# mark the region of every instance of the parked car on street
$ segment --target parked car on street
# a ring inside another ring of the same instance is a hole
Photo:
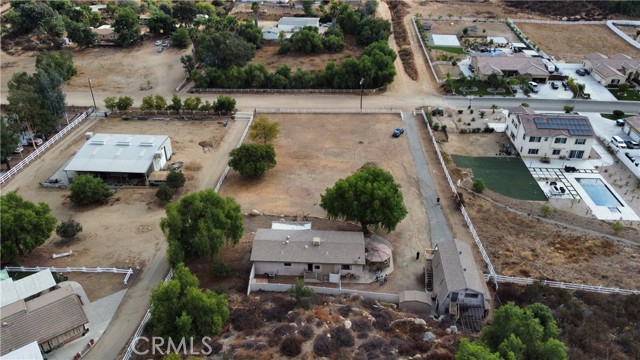
[[[555,82],[551,82],[551,88],[555,90],[559,89],[559,85]]]
[[[640,144],[638,142],[631,140],[627,141],[625,141],[625,143],[629,149],[640,149]]]
[[[157,50],[158,53],[162,53],[165,49],[164,47],[158,47]]]
[[[537,93],[538,93],[540,89],[538,83],[531,81],[528,84],[528,86],[532,92]]]
[[[578,74],[580,76],[584,76],[586,75],[586,71],[583,69],[576,69],[576,74]]]
[[[43,144],[43,140],[39,138],[34,138],[31,142],[32,146],[39,146]]]
[[[393,133],[392,136],[392,137],[397,138],[401,136],[404,132],[404,129],[402,128],[396,128]]]
[[[157,40],[155,43],[156,46],[161,46],[162,45],[162,41],[161,40]]]
[[[616,121],[616,125],[618,126],[622,126],[620,127],[624,126],[625,122],[625,119],[617,119]]]

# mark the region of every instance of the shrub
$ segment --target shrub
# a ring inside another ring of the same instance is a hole
[[[458,112],[457,110],[458,114],[463,114],[463,110],[458,110]]]
[[[167,185],[166,184],[162,184],[159,188],[156,193],[156,197],[161,201],[164,203],[171,201],[175,193],[174,190]]]
[[[230,313],[230,321],[233,327],[237,331],[241,331],[245,332],[249,334],[254,330],[261,327],[262,320],[258,318],[258,312],[254,311],[244,310],[237,310]]]
[[[355,340],[353,334],[350,330],[343,326],[338,326],[331,329],[331,334],[332,338],[336,341],[337,345],[341,347],[351,347],[355,344]]]
[[[304,281],[301,279],[297,279],[294,285],[288,291],[290,296],[294,299],[296,306],[302,307],[306,309],[310,309],[313,301],[315,297],[315,291],[304,284]]]
[[[283,355],[287,356],[292,357],[300,355],[301,351],[301,346],[302,340],[297,336],[288,336],[283,339],[280,345],[280,351]]]
[[[491,133],[495,132],[495,129],[489,126],[490,125],[485,125],[485,126],[482,131],[484,133]]]
[[[624,230],[625,226],[619,221],[615,221],[609,224],[614,234],[617,235],[623,230]]]
[[[480,111],[479,113],[481,118],[485,118],[483,117],[487,114],[486,113],[485,111]]]
[[[481,193],[486,189],[486,185],[483,179],[482,178],[478,178],[474,180],[472,186],[472,190],[477,193]]]
[[[230,276],[232,272],[232,271],[224,262],[220,261],[215,261],[213,264],[213,270],[212,268],[213,277],[217,279],[224,279]]]
[[[100,202],[106,202],[109,197],[113,194],[111,187],[105,183],[102,179],[88,175],[77,175],[73,180],[70,187],[71,193],[70,198],[73,203],[80,205],[87,205]]]
[[[329,357],[337,349],[337,345],[335,341],[334,341],[325,334],[317,334],[314,340],[313,349],[315,354],[321,357]]]
[[[525,107],[529,107],[529,104],[525,102],[526,103],[522,103],[521,106]]]
[[[75,238],[78,233],[82,231],[82,225],[72,219],[68,219],[68,220],[60,223],[56,228],[56,234],[62,238],[66,240]]]
[[[547,204],[544,204],[540,206],[539,210],[540,214],[544,217],[548,217],[553,215],[556,211],[556,209]]]
[[[616,118],[621,118],[626,114],[623,111],[619,110],[615,110],[614,109],[613,114]]]
[[[172,169],[168,175],[166,181],[166,185],[172,189],[176,190],[184,186],[184,185],[186,181],[184,174],[181,172],[173,171]]]
[[[313,336],[315,332],[313,328],[310,325],[306,324],[303,326],[299,328],[298,333],[306,342],[306,340],[310,340]]]
[[[440,128],[440,124],[438,123],[433,123],[432,128],[434,131],[438,131]]]

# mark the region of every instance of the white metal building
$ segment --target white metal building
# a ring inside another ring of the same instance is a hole
[[[88,133],[86,142],[64,169],[70,181],[74,176],[81,174],[87,174],[99,177],[110,183],[118,185],[146,185],[151,172],[161,170],[171,158],[173,152],[170,138],[166,135],[92,134]]]
[[[431,41],[431,45],[436,46],[458,47],[462,47],[460,44],[456,35],[446,35],[432,34],[434,35],[430,35]]]

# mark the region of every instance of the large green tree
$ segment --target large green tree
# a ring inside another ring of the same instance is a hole
[[[50,209],[47,204],[42,202],[37,204],[24,200],[14,192],[10,192],[0,197],[0,216],[1,224],[0,231],[2,238],[0,245],[1,250],[0,259],[3,263],[13,260],[17,256],[25,255],[30,253],[36,248],[44,243],[50,236],[56,225],[56,220],[50,213]]]
[[[230,31],[208,31],[198,36],[195,46],[197,59],[206,67],[216,67],[227,68],[234,65],[238,66],[242,66],[255,56],[255,45],[235,36]]]
[[[171,36],[172,44],[176,47],[182,49],[184,49],[188,47],[191,43],[191,39],[189,33],[189,31],[185,28],[178,28]],[[186,55],[189,56],[191,55]]]
[[[70,41],[76,43],[79,47],[84,48],[92,46],[97,42],[98,36],[96,33],[91,30],[91,27],[83,23],[68,21],[66,24],[67,35]]]
[[[150,17],[147,22],[150,32],[157,34],[169,35],[173,33],[176,29],[177,22],[172,16],[167,14],[160,10],[155,10],[157,11],[153,11]]]
[[[493,322],[483,328],[479,341],[475,343],[463,342],[456,356],[456,360],[487,359],[510,360],[514,359],[533,360],[543,359],[556,360],[563,360],[568,359],[567,347],[556,337],[560,336],[560,331],[548,307],[539,303],[534,303],[522,309],[511,302],[497,309],[494,315]]]
[[[200,289],[198,280],[183,263],[175,265],[173,278],[165,284],[161,284],[151,292],[151,319],[150,323],[153,329],[153,335],[174,339],[209,336],[220,332],[229,315],[227,299],[224,294],[218,294],[208,289],[204,291]]]
[[[74,65],[71,52],[67,51],[62,51],[52,52],[42,51],[36,57],[36,71],[55,72],[65,81],[69,80],[78,72]]]
[[[270,121],[265,115],[261,115],[256,118],[253,122],[250,127],[249,137],[253,140],[265,144],[270,143],[278,137],[279,133],[279,123]]]
[[[117,35],[116,44],[122,47],[128,47],[139,41],[141,33],[139,23],[139,16],[131,7],[122,7],[117,10],[117,14],[113,23],[113,27],[114,31]]]
[[[15,129],[15,128],[9,125],[9,120],[5,117],[0,117],[0,162],[9,165],[8,159],[12,154],[15,150],[19,144],[19,133]]]
[[[112,188],[101,179],[90,175],[78,175],[74,177],[70,187],[70,198],[72,202],[78,205],[87,205],[106,201],[113,193]]]
[[[242,236],[243,230],[243,220],[240,206],[231,198],[222,197],[211,189],[187,195],[178,202],[167,205],[166,210],[166,217],[161,220],[161,227],[166,237],[168,244],[168,254],[169,262],[174,266],[183,261],[187,257],[215,256],[226,243],[236,244]]]
[[[179,22],[187,25],[193,23],[198,13],[198,11],[195,3],[191,1],[179,1],[174,5],[173,10],[173,15]]]
[[[389,232],[394,230],[397,225],[407,214],[399,184],[395,182],[391,174],[371,163],[367,163],[353,174],[345,179],[339,179],[332,188],[327,188],[321,199],[320,206],[327,212],[329,219],[340,219],[359,222],[364,233],[368,232],[367,225],[372,225],[376,228],[381,228]]]
[[[275,150],[271,144],[244,144],[230,152],[229,166],[233,169],[239,172],[242,176],[249,177],[260,177],[268,170],[273,168],[277,165]]]

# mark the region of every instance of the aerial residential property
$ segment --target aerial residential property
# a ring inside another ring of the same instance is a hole
[[[589,159],[591,149],[596,139],[595,134],[588,118],[584,116],[571,114],[549,114],[533,113],[530,108],[517,107],[509,110],[506,132],[517,151],[524,157],[545,157],[557,159]]]

